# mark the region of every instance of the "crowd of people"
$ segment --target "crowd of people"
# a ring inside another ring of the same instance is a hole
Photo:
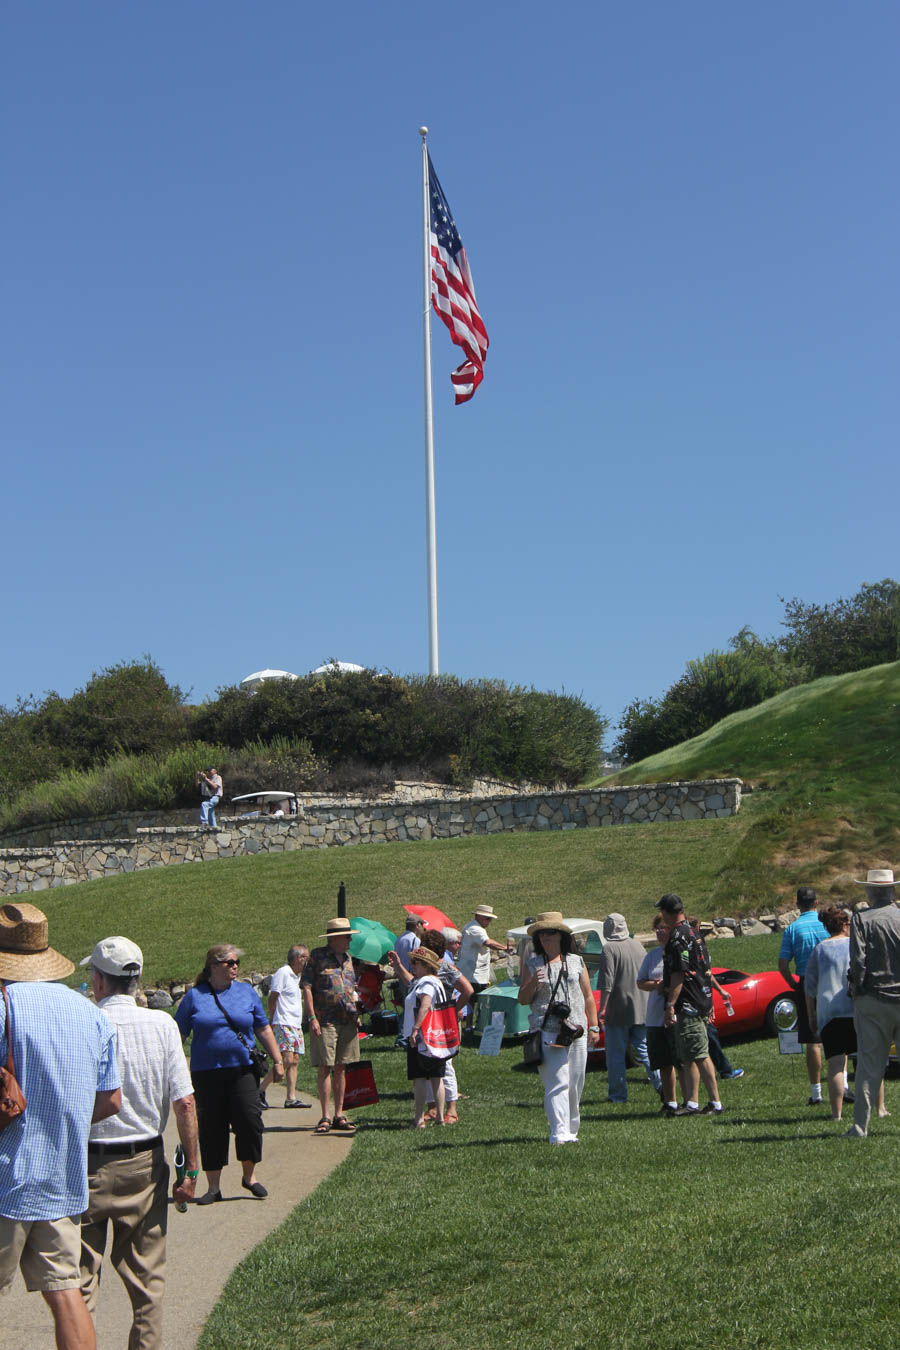
[[[241,951],[231,943],[210,946],[202,968],[172,1016],[137,1005],[144,954],[121,935],[100,940],[86,958],[94,1002],[59,984],[75,965],[50,946],[47,918],[37,907],[22,901],[0,905],[0,1068],[5,1067],[0,1103],[0,1292],[21,1269],[27,1290],[41,1292],[54,1319],[56,1344],[64,1350],[89,1350],[96,1345],[93,1320],[105,1251],[129,1293],[133,1316],[129,1350],[160,1348],[170,1173],[162,1140],[170,1110],[174,1113],[181,1155],[171,1196],[178,1207],[218,1203],[232,1133],[245,1191],[260,1201],[269,1194],[259,1176],[267,1089],[284,1079],[286,1109],[310,1107],[297,1094],[297,1067],[308,1042],[321,1113],[315,1134],[354,1134],[356,1127],[344,1111],[348,1067],[359,1061],[360,972],[349,950],[355,931],[346,917],[331,919],[316,948],[293,944],[269,984],[267,1009],[251,984],[239,978]],[[721,1114],[717,1075],[740,1077],[724,1056],[711,1019],[715,981],[698,923],[685,914],[682,898],[670,891],[655,902],[655,946],[646,952],[617,912],[606,917],[596,1000],[584,960],[561,913],[546,911],[528,924],[517,999],[530,1009],[527,1054],[539,1067],[551,1145],[578,1142],[587,1052],[605,1038],[609,1103],[627,1102],[626,1054],[636,1055],[668,1118]],[[855,1107],[849,1139],[866,1137],[873,1111],[885,1116],[883,1082],[891,1043],[900,1043],[900,915],[890,869],[871,869],[861,883],[869,905],[853,912],[838,904],[816,911],[815,891],[803,886],[798,893],[799,918],[784,931],[778,965],[797,1002],[813,1107],[823,1102],[820,1078],[824,1052],[831,1115],[839,1122],[845,1103]],[[490,951],[508,949],[487,936],[494,911],[481,904],[466,928],[433,929],[414,916],[389,955],[404,1009],[401,1036],[414,1103],[413,1129],[458,1123],[460,1025],[489,981]],[[857,1055],[855,1099],[847,1083],[848,1056]],[[20,1113],[9,1078],[19,1083],[27,1103]],[[204,1194],[194,1195],[201,1167],[207,1177]],[[191,1037],[189,1068],[181,1043]],[[728,1013],[731,996],[719,989]]]

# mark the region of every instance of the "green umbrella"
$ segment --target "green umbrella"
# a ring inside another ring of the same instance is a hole
[[[350,919],[351,927],[354,927],[373,930],[390,939],[392,946],[396,939],[396,935],[380,922],[368,919],[361,916],[357,916]]]
[[[359,960],[373,964],[378,964],[393,946],[393,937],[389,934],[383,934],[370,927],[363,927],[361,931],[351,938],[349,949],[351,955]],[[356,924],[357,920],[351,921]]]

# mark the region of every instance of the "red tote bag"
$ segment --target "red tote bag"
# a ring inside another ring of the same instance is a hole
[[[431,1007],[423,1018],[420,1029],[422,1052],[433,1057],[445,1059],[454,1056],[458,1051],[460,1044],[459,1024],[456,1007],[448,1005],[440,1007]]]
[[[353,1109],[379,1103],[379,1096],[375,1082],[372,1062],[367,1059],[345,1065],[345,1085],[344,1108]]]

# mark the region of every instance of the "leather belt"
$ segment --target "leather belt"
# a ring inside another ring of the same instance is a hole
[[[88,1153],[111,1156],[133,1156],[137,1153],[154,1149],[163,1145],[163,1138],[158,1135],[153,1138],[111,1142],[107,1143],[96,1141],[88,1141]]]

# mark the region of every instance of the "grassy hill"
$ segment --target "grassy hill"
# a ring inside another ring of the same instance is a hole
[[[559,832],[516,834],[299,852],[159,868],[42,893],[33,898],[49,914],[53,944],[74,959],[87,954],[100,936],[120,931],[139,943],[145,952],[147,981],[194,975],[209,944],[226,939],[246,949],[245,968],[267,971],[282,963],[290,941],[314,941],[335,911],[339,882],[346,881],[349,913],[375,918],[399,932],[405,919],[404,903],[434,903],[460,925],[469,920],[477,903],[488,900],[499,915],[493,927],[497,936],[541,910],[557,908],[569,914],[592,916],[618,909],[635,928],[648,929],[656,897],[677,884],[704,916],[709,913],[717,875],[746,832],[752,816],[744,812],[732,819]]]
[[[788,691],[749,710],[731,715],[702,735],[638,763],[604,781],[604,785],[737,775],[758,789],[746,802],[752,819],[739,844],[723,862],[715,894],[733,897],[738,907],[756,894],[787,895],[796,885],[807,881],[836,896],[855,894],[848,879],[869,866],[893,865],[900,860],[900,661],[841,676],[824,678]]]

